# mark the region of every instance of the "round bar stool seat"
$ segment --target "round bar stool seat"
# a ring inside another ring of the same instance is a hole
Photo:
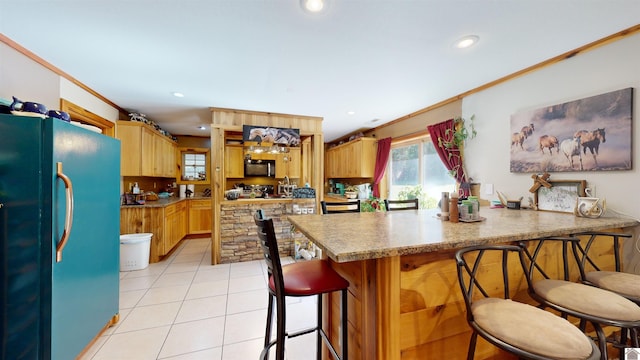
[[[285,296],[306,296],[322,294],[342,290],[348,288],[349,283],[327,264],[327,262],[322,260],[309,260],[311,261],[299,262],[282,266],[282,273],[284,281],[284,286]],[[270,277],[269,284],[271,291],[275,291],[274,277]]]

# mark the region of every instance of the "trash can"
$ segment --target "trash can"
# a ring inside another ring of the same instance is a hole
[[[150,248],[150,243],[153,233],[137,233],[135,234],[126,234],[120,235],[120,271],[124,271],[141,270],[147,268],[149,264]]]

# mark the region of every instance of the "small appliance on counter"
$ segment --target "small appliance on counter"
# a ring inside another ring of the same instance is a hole
[[[335,193],[337,194],[344,195],[345,191],[345,187],[344,184],[340,183],[335,183]]]

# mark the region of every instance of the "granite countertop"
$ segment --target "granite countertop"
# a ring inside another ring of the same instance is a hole
[[[479,213],[486,220],[472,223],[441,221],[437,216],[437,210],[414,210],[366,213],[350,213],[323,215],[291,215],[287,218],[298,230],[319,246],[328,257],[337,262],[373,259],[401,255],[414,254],[459,248],[480,244],[504,243],[512,241],[532,239],[546,236],[561,235],[582,231],[591,231],[636,226],[640,223],[631,218],[603,217],[595,219],[578,217],[568,213],[526,210],[492,209],[483,207]]]
[[[172,197],[174,196],[164,199],[160,199],[153,201],[145,201],[145,204],[139,205],[127,205],[121,204],[121,208],[132,208],[143,207],[150,208],[165,207],[169,205],[183,201],[194,199],[199,200],[207,199],[211,199],[211,197],[200,196],[196,195],[198,196],[193,196],[188,198]]]

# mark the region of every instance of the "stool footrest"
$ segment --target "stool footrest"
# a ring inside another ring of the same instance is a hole
[[[324,330],[320,327],[313,327],[310,328],[291,333],[287,333],[284,335],[288,338],[293,338],[299,336],[308,334],[313,332],[318,331],[328,349],[331,353],[334,359],[341,360],[341,358],[338,354],[336,350],[329,340],[327,335]],[[268,353],[271,347],[275,345],[278,339],[273,339],[268,345],[264,347],[260,355],[260,359],[266,360],[268,357]]]

